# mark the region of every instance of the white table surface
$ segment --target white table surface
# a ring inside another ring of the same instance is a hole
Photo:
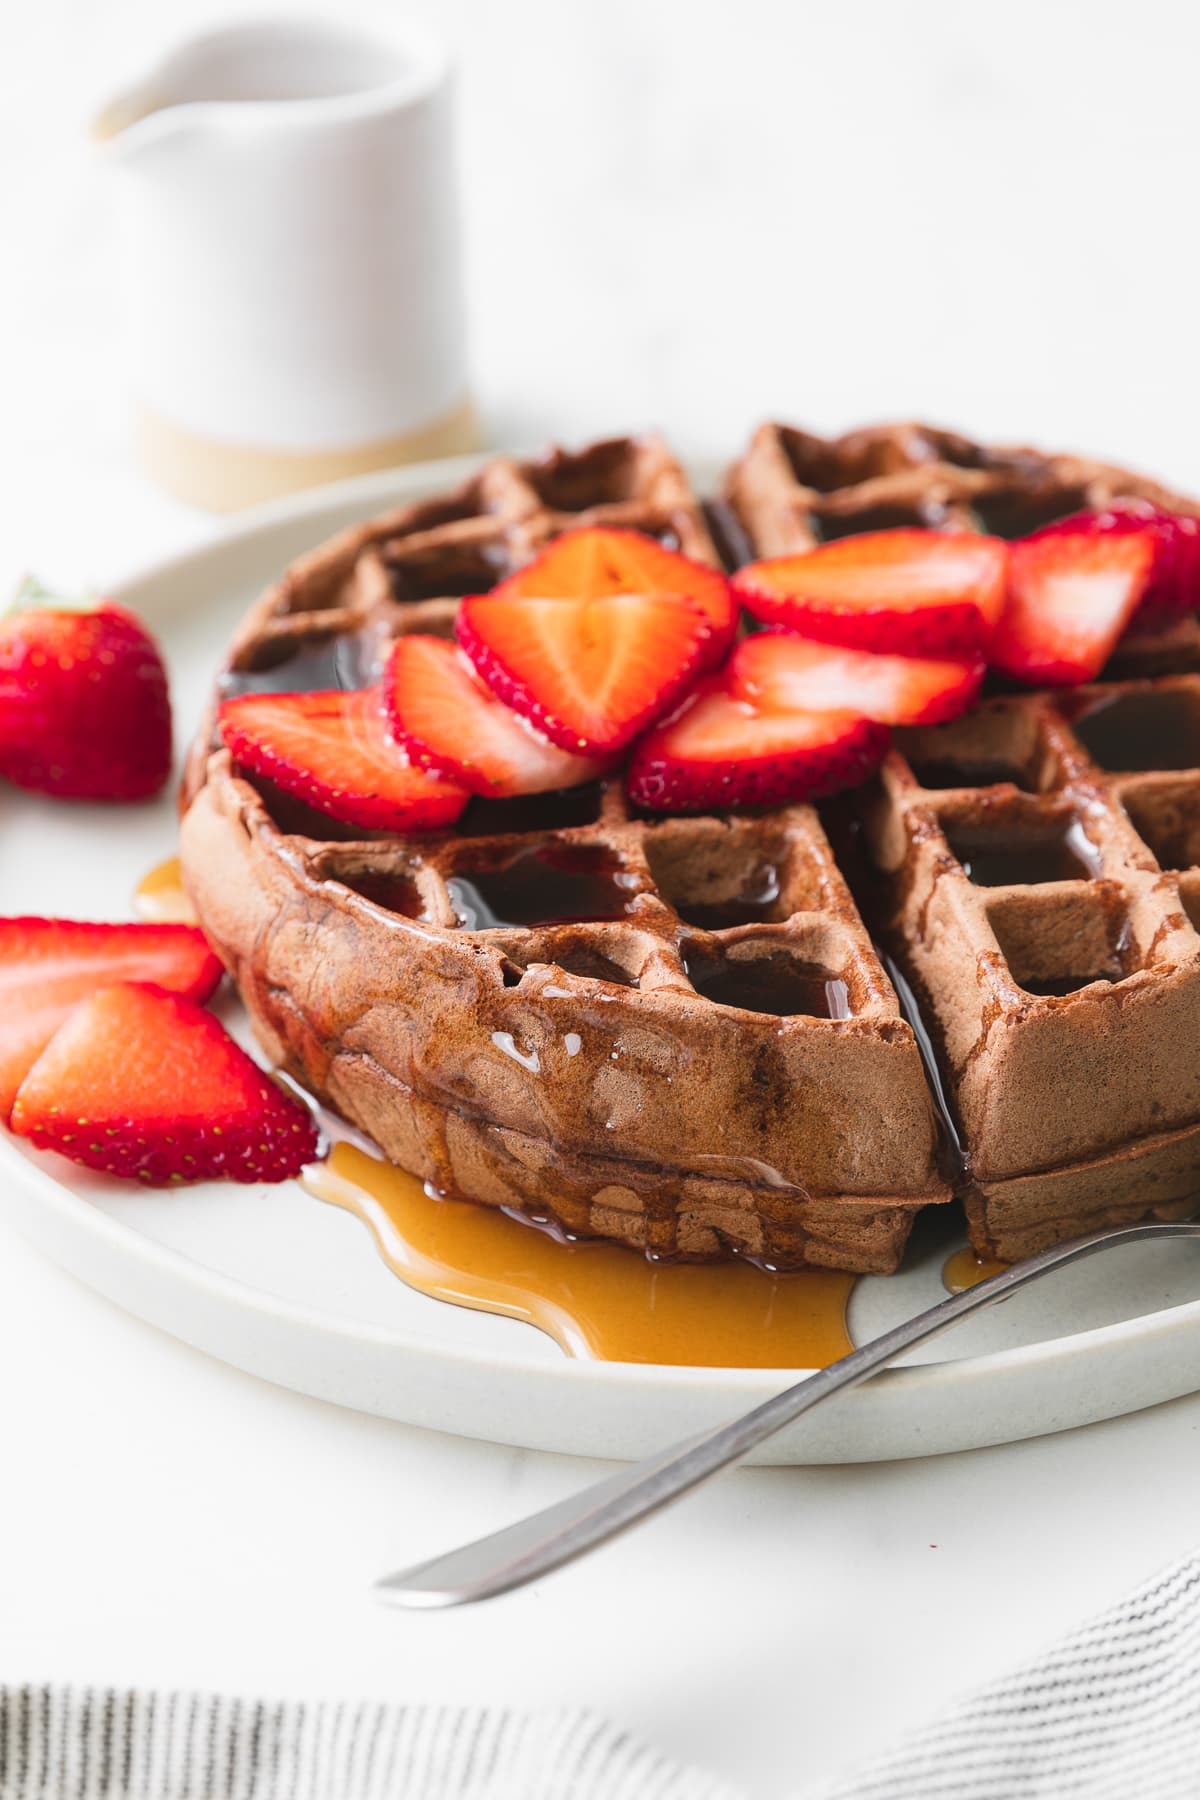
[[[1194,409],[1194,25],[1172,4],[1008,5],[999,42],[992,9],[868,0],[854,8],[710,0],[505,0],[414,6],[455,38],[464,54],[463,142],[478,390],[493,440],[527,443],[658,421],[698,451],[729,452],[767,412],[834,429],[874,417],[922,414],[989,435],[1093,448],[1200,488]],[[0,1342],[7,1457],[0,1493],[0,1681],[189,1684],[258,1693],[587,1704],[764,1795],[784,1794],[870,1750],[952,1693],[1006,1667],[1196,1542],[1200,1398],[1042,1442],[917,1464],[734,1474],[589,1563],[481,1611],[422,1617],[380,1611],[366,1595],[374,1575],[568,1493],[595,1467],[451,1440],[340,1412],[257,1384],[120,1315],[6,1233],[0,1243]],[[0,394],[0,583],[27,566],[59,581],[104,580],[218,527],[152,491],[128,461],[105,211],[75,131],[111,71],[137,66],[141,45],[227,7],[43,0],[0,14]]]

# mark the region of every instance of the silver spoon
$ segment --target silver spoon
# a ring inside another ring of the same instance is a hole
[[[410,1608],[442,1608],[486,1599],[514,1590],[574,1560],[671,1503],[821,1403],[867,1379],[898,1356],[1058,1268],[1110,1247],[1155,1238],[1200,1237],[1200,1222],[1149,1222],[1092,1234],[1024,1260],[962,1292],[945,1299],[759,1405],[731,1423],[683,1441],[509,1527],[381,1580],[373,1591],[386,1602]]]

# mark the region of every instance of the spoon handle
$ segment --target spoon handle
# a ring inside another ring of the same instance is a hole
[[[1200,1223],[1150,1222],[1095,1233],[1028,1258],[958,1294],[950,1296],[764,1402],[732,1422],[680,1442],[510,1526],[380,1581],[374,1591],[386,1602],[413,1608],[441,1608],[488,1598],[516,1589],[579,1557],[679,1498],[820,1404],[861,1383],[897,1357],[1054,1270],[1110,1247],[1156,1237],[1179,1238],[1200,1235]]]

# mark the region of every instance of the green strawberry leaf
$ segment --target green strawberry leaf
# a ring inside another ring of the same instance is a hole
[[[45,586],[36,576],[28,575],[18,585],[12,600],[1,616],[11,617],[35,609],[81,612],[95,611],[100,602],[98,596],[91,592],[78,596],[69,596],[58,593]]]

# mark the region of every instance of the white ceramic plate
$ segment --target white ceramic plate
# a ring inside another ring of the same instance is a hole
[[[0,1205],[9,1220],[71,1272],[130,1311],[238,1367],[308,1394],[406,1422],[510,1444],[606,1457],[633,1457],[729,1417],[785,1384],[777,1373],[575,1362],[529,1326],[439,1303],[409,1291],[384,1267],[364,1226],[292,1185],[248,1189],[217,1184],[166,1194],[124,1187],[0,1136]],[[886,1459],[1005,1442],[1117,1415],[1200,1388],[1200,1251],[1189,1244],[1129,1247],[1052,1277],[976,1321],[765,1447],[760,1460],[793,1463]],[[320,491],[248,516],[220,542],[137,575],[113,590],[152,621],[170,656],[180,745],[186,744],[228,635],[251,599],[288,560],[349,522],[444,486],[470,466],[460,462],[392,472]],[[0,802],[0,911],[125,918],[140,875],[175,849],[171,799],[143,808],[70,807],[5,792]],[[851,1328],[859,1341],[939,1296],[941,1266],[954,1241],[939,1224],[921,1230],[901,1276],[860,1281],[851,1305]]]

